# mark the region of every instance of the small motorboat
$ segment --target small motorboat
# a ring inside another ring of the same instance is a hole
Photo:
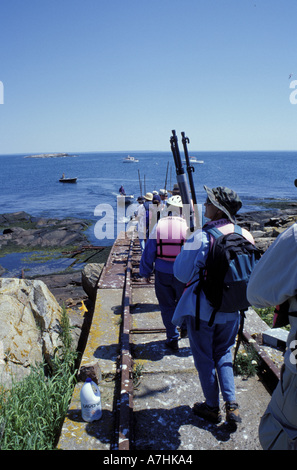
[[[77,182],[77,178],[67,178],[63,177],[59,179],[59,182],[66,183],[75,183]]]
[[[123,159],[123,162],[126,163],[136,163],[140,161],[137,159],[135,159],[135,157],[129,155]]]
[[[205,162],[201,160],[199,160],[194,156],[190,156],[189,159],[190,163],[201,163],[201,164]]]
[[[190,156],[189,158],[189,162],[192,164],[203,164],[204,162],[203,160],[199,160],[194,156]],[[184,162],[185,163],[186,163],[185,159]]]

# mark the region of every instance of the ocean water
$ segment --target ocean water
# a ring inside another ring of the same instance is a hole
[[[132,156],[139,159],[139,163],[123,163],[123,159],[127,156],[127,152],[78,153],[73,156],[54,158],[25,158],[27,155],[0,155],[0,213],[25,211],[34,216],[63,218],[68,217],[76,217],[90,219],[93,223],[88,233],[91,243],[98,245],[109,245],[113,243],[112,232],[108,232],[107,238],[97,239],[95,226],[105,216],[107,224],[114,222],[114,238],[117,233],[117,198],[119,187],[123,185],[127,194],[134,194],[135,200],[142,193],[164,188],[167,174],[166,189],[171,189],[176,181],[176,173],[172,153],[168,152],[130,152]],[[195,170],[193,174],[198,205],[205,202],[204,184],[210,187],[223,186],[230,187],[238,193],[243,203],[242,212],[267,209],[266,204],[273,208],[282,200],[297,202],[297,189],[294,184],[297,174],[297,152],[191,152],[189,148],[189,153],[205,163],[194,165]],[[61,184],[59,179],[63,173],[68,177],[78,177],[77,184]]]

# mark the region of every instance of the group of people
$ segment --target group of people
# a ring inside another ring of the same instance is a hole
[[[159,192],[155,191],[146,193],[145,196],[139,196],[137,200],[139,204],[137,209],[134,214],[136,219],[138,223],[138,232],[141,250],[143,253],[145,246],[146,242],[149,238],[151,232],[154,226],[158,221],[164,215],[166,210],[168,197],[168,193],[166,189],[160,189]]]
[[[199,281],[199,271],[205,266],[212,244],[212,238],[205,228],[214,227],[224,234],[233,233],[236,221],[235,216],[243,204],[235,192],[225,187],[210,188],[203,186],[206,192],[205,211],[206,225],[189,236],[187,224],[182,215],[182,201],[177,189],[176,193],[170,197],[161,199],[160,191],[155,199],[159,214],[152,227],[148,218],[148,203],[154,204],[154,195],[148,192],[140,203],[137,216],[140,223],[138,228],[142,252],[140,264],[140,275],[149,281],[151,274],[155,272],[155,290],[167,336],[165,346],[177,352],[179,338],[188,336],[194,361],[200,380],[205,400],[194,404],[193,413],[214,423],[219,423],[222,418],[219,396],[220,390],[225,403],[226,421],[232,424],[241,423],[241,418],[235,392],[232,353],[239,327],[240,312],[217,312],[212,325],[208,324],[213,310],[203,291],[199,292],[200,312],[199,330],[195,323],[197,295],[194,291]],[[280,304],[289,299],[290,312],[297,311],[297,265],[294,252],[297,256],[297,224],[294,224],[276,240],[260,259],[252,273],[247,292],[249,302],[256,307],[263,307]],[[289,316],[291,327],[288,344],[291,344],[285,356],[282,378],[261,421],[259,429],[260,441],[264,449],[297,449],[297,410],[296,406],[297,360],[292,365],[292,357],[297,349],[297,317]],[[242,228],[242,235],[254,244],[253,236],[246,230]]]

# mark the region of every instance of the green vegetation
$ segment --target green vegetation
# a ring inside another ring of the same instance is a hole
[[[133,385],[136,390],[140,384],[143,370],[144,366],[141,364],[136,362],[133,366]]]
[[[10,254],[19,253],[24,253],[24,261],[28,262],[29,261],[36,262],[35,258],[39,256],[40,260],[42,256],[45,261],[50,260],[55,257],[60,256],[67,250],[70,252],[72,250],[74,251],[79,248],[75,246],[59,247],[45,247],[35,246],[37,247],[29,246],[18,246],[14,244],[7,245],[3,245],[1,249],[0,258]]]
[[[238,352],[235,362],[234,366],[234,370],[236,374],[245,376],[246,377],[252,376],[256,374],[258,370],[258,358],[257,354],[253,348],[251,344],[247,344],[243,350]],[[265,308],[253,308],[262,320],[267,323],[268,327],[272,328],[275,308],[275,306]],[[282,329],[288,330],[290,329],[289,325]]]
[[[258,356],[251,344],[246,344],[244,348],[238,352],[234,365],[234,370],[235,374],[244,376],[245,378],[256,375],[258,370]],[[252,307],[264,322],[265,321],[269,327],[272,327],[275,307],[263,308],[258,308]]]
[[[273,322],[275,307],[273,306],[274,307],[262,308],[253,308],[263,321],[265,321],[270,328],[273,326]],[[287,331],[290,330],[290,325],[282,327],[282,329],[287,330]]]
[[[61,331],[60,335],[61,345],[56,352],[53,369],[49,371],[44,363],[32,368],[29,376],[18,383],[14,383],[11,389],[0,388],[0,450],[50,450],[55,448],[57,438],[64,420],[73,391],[76,373],[75,366],[77,354],[72,348],[69,320],[65,306],[62,311],[61,322]]]
[[[240,375],[246,378],[256,375],[258,371],[258,357],[256,352],[250,344],[245,344],[244,348],[238,352],[235,360],[234,367],[234,371],[235,375]]]
[[[261,308],[255,308],[253,307],[256,312],[263,321],[266,322],[269,327],[272,327],[275,307]]]

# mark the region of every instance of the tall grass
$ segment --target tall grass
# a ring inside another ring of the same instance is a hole
[[[61,324],[62,330],[60,335],[61,345],[56,352],[52,368],[49,372],[44,363],[32,368],[29,376],[17,383],[13,383],[11,389],[7,390],[0,386],[0,450],[50,450],[55,448],[57,438],[67,411],[75,383],[75,363],[78,355],[71,347],[71,338],[69,320],[65,307],[62,309]]]

